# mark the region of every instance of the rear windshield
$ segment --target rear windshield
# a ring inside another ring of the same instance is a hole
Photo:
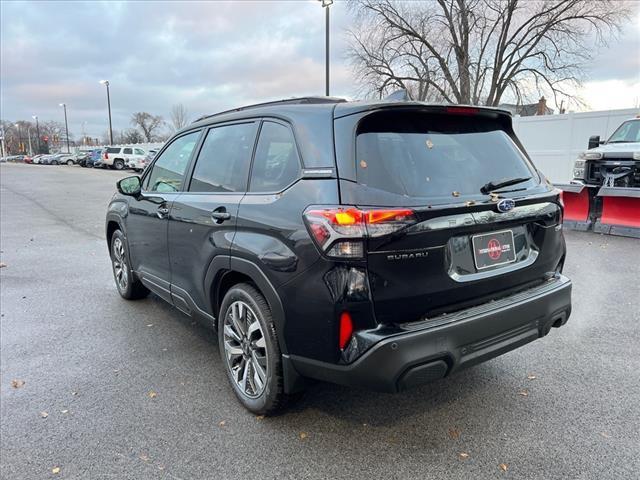
[[[467,116],[446,114],[398,111],[374,113],[362,120],[358,128],[356,143],[356,178],[359,183],[389,192],[412,197],[436,197],[479,196],[481,187],[487,183],[516,178],[531,177],[531,180],[509,187],[505,187],[503,191],[526,188],[537,184],[538,177],[526,158],[505,131],[499,119],[486,118],[482,116]]]

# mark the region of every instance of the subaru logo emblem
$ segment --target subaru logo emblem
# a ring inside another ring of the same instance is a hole
[[[505,213],[511,210],[515,207],[515,201],[512,199],[502,199],[497,205],[497,210],[500,212]]]

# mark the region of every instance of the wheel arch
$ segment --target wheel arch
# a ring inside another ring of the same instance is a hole
[[[212,262],[208,270],[205,281],[209,294],[208,298],[210,303],[208,307],[215,317],[220,316],[219,308],[225,293],[234,285],[240,283],[250,283],[264,296],[270,308],[276,329],[280,349],[283,354],[288,354],[284,334],[285,315],[282,302],[274,286],[271,282],[256,264],[248,260],[234,257],[222,256],[216,256]]]

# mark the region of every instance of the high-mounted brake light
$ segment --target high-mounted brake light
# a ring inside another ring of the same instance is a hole
[[[369,237],[379,237],[399,231],[416,222],[414,211],[409,209],[375,209],[363,210],[352,207],[329,207],[321,209],[311,208],[303,214],[315,243],[329,256],[339,258],[362,258],[364,253],[364,238]]]
[[[475,115],[479,113],[479,109],[472,107],[467,107],[449,106],[451,107],[446,107],[446,113],[452,114],[465,115]]]

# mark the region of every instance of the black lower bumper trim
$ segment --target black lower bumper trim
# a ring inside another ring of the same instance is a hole
[[[300,375],[341,384],[362,386],[376,390],[393,392],[425,383],[443,377],[463,368],[488,360],[546,335],[552,327],[558,327],[565,324],[571,312],[571,280],[561,275],[546,284],[515,295],[512,300],[502,298],[493,309],[490,303],[486,308],[473,307],[466,312],[458,312],[454,322],[423,329],[390,335],[373,346],[352,364],[344,365],[332,364],[294,355],[290,356],[291,364]]]

